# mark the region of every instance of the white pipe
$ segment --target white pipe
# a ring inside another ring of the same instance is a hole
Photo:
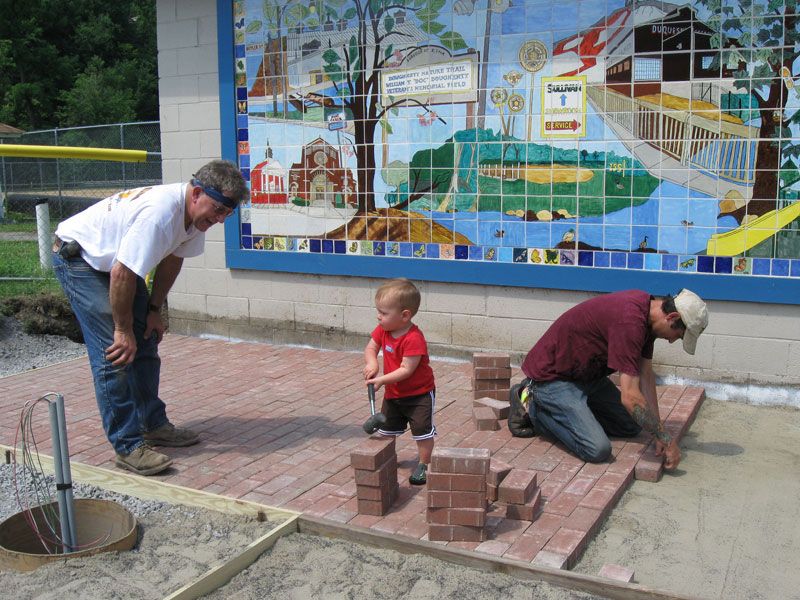
[[[54,402],[48,402],[50,421],[54,463],[54,473],[57,487],[56,488],[57,500],[63,552],[67,553],[71,551],[69,524],[67,509],[66,495],[63,485],[64,482],[61,459],[61,447],[59,439],[59,429],[57,412],[57,408]]]
[[[58,422],[59,434],[60,453],[63,477],[65,486],[65,500],[68,524],[70,552],[77,548],[77,536],[74,512],[74,501],[71,475],[70,458],[68,446],[64,402],[63,395],[57,394],[55,402]]]
[[[43,269],[52,269],[52,254],[51,256],[52,242],[50,229],[49,206],[46,198],[44,201],[36,205],[37,230],[40,264]]]

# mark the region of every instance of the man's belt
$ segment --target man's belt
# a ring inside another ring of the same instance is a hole
[[[73,258],[79,256],[81,251],[80,245],[75,241],[65,242],[57,236],[54,236],[54,243],[52,249],[53,252],[59,254],[62,258],[67,259]]]

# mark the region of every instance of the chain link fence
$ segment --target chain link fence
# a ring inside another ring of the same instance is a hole
[[[16,157],[0,157],[0,298],[42,289],[58,288],[50,270],[41,266],[40,247],[49,248],[52,243],[52,234],[58,223],[100,200],[122,190],[148,185],[156,185],[162,182],[160,127],[157,121],[45,130],[27,132],[16,138],[0,139],[0,143],[31,145],[64,146],[145,150],[158,155],[158,159],[140,163],[128,163],[112,161],[69,159],[51,159]],[[43,257],[46,262],[50,255]]]

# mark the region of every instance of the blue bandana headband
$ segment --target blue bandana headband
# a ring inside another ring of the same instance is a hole
[[[231,209],[235,209],[237,207],[238,203],[225,195],[221,192],[213,187],[209,186],[204,186],[200,180],[195,178],[191,180],[191,184],[202,189],[204,193],[216,201]]]

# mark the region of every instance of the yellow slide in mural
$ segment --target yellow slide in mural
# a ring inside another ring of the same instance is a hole
[[[753,247],[771,237],[794,220],[800,217],[800,201],[797,201],[779,210],[773,210],[731,231],[725,233],[712,235],[707,244],[707,254],[713,256],[735,256]]]

